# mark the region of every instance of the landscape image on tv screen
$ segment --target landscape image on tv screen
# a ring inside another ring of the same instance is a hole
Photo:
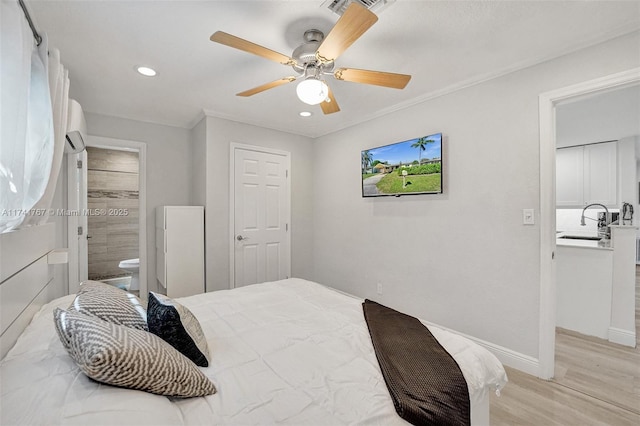
[[[442,133],[435,134],[366,150],[361,152],[362,192],[362,197],[395,196],[415,194],[437,194],[442,193]]]

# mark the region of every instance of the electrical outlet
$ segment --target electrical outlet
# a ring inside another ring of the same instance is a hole
[[[526,225],[534,225],[535,223],[534,209],[523,209],[523,224]]]
[[[382,283],[377,283],[377,293],[378,295],[382,295],[383,291],[383,288]]]

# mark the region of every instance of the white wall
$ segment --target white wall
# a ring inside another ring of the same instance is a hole
[[[504,347],[513,352],[538,359],[540,274],[540,228],[522,225],[522,208],[535,208],[537,224],[540,204],[538,97],[540,93],[640,66],[639,34],[635,33],[611,41],[427,101],[423,103],[318,139],[314,144],[314,167],[331,164],[330,172],[314,174],[314,280],[360,296],[374,299],[406,312]],[[419,196],[395,198],[362,199],[360,189],[360,150],[437,132],[444,133],[444,194],[440,196]],[[383,296],[376,295],[376,282],[383,283]]]
[[[158,286],[156,277],[155,250],[155,208],[164,205],[189,205],[191,200],[191,146],[190,131],[186,129],[160,125],[101,115],[85,113],[88,131],[92,135],[147,143],[147,174],[146,179],[147,185],[146,204],[147,228],[147,279],[149,291],[158,291]]]
[[[191,157],[191,203],[194,205],[206,206],[206,178],[207,174],[206,167],[206,120],[202,119],[191,131],[191,144],[192,148]]]
[[[291,152],[291,212],[292,276],[310,279],[313,262],[312,244],[313,230],[312,188],[314,164],[311,138],[258,127],[214,117],[206,117],[206,250],[206,268],[207,291],[230,288],[230,262],[229,197],[229,174],[230,142],[266,147]]]
[[[68,156],[63,154],[62,163],[51,206],[52,209],[56,210],[60,209],[67,210],[68,206],[67,175],[67,164]],[[68,218],[63,215],[50,215],[48,222],[53,222],[55,227],[55,237],[54,248],[68,248]],[[63,294],[68,294],[68,285],[69,275],[67,265],[57,265],[54,269],[54,278],[63,292]]]

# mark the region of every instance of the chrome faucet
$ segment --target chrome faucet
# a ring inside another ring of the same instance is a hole
[[[602,236],[605,238],[609,238],[610,234],[608,228],[607,230],[609,224],[610,216],[608,208],[604,205],[599,203],[593,203],[584,207],[582,212],[580,226],[586,226],[585,219],[585,212],[589,207],[596,206],[601,206],[606,212],[605,216],[604,221],[598,221],[598,235]]]

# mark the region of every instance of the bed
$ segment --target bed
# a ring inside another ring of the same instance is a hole
[[[72,295],[53,300],[41,309],[0,364],[1,395],[0,404],[0,424],[7,425],[52,424],[176,425],[325,424],[330,425],[353,424],[403,425],[408,423],[397,415],[380,370],[362,312],[362,300],[313,282],[294,278],[175,299],[190,310],[200,323],[210,351],[209,366],[200,370],[215,384],[218,392],[210,396],[180,399],[106,385],[88,379],[68,355],[55,331],[52,316],[55,308],[66,309],[74,299]],[[500,362],[487,350],[463,337],[423,322],[460,366],[469,390],[472,424],[489,424],[489,392],[500,390],[507,382],[506,374]]]

